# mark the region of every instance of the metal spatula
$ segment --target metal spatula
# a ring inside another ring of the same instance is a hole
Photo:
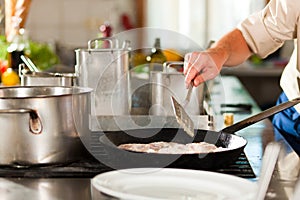
[[[184,130],[186,133],[192,137],[194,137],[194,125],[193,121],[190,117],[185,110],[185,106],[189,103],[191,95],[192,89],[193,88],[192,85],[190,85],[186,98],[183,104],[183,106],[178,103],[178,101],[172,95],[171,99],[174,112],[176,119],[179,124]]]
[[[191,96],[192,92],[193,86],[191,83],[190,86],[189,86],[187,94],[185,99],[182,105],[183,105],[183,106],[185,109],[187,105],[190,101]]]
[[[192,137],[194,137],[195,133],[194,132],[194,124],[192,120],[185,110],[186,105],[189,103],[192,91],[193,85],[193,83],[190,84],[187,95],[184,102],[182,107],[178,102],[173,96],[171,97],[173,109],[176,117],[177,121],[187,134],[191,136]],[[210,41],[208,45],[207,46],[207,50],[210,46],[211,47],[214,42],[215,41]]]

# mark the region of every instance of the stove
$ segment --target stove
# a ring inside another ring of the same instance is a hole
[[[90,148],[89,150],[92,154],[87,151],[83,153],[81,157],[72,162],[66,163],[53,164],[31,165],[22,165],[18,164],[10,166],[0,166],[0,177],[19,178],[92,178],[98,174],[114,170],[105,164],[105,159],[109,159],[108,155],[99,141],[99,131],[92,131],[90,137]],[[125,116],[117,118],[107,117],[98,118],[98,122],[102,128],[105,124],[107,130],[112,130],[120,128],[128,129],[128,124],[135,123],[134,129],[145,125],[149,127],[148,123],[153,123],[157,125],[158,121],[163,121],[166,127],[173,127],[178,126],[175,117],[162,117],[154,116],[156,117],[146,116],[134,116],[128,117]],[[233,175],[244,178],[254,178],[256,177],[244,152],[237,158],[235,162],[225,168],[218,169],[212,171]],[[194,121],[199,122],[196,128],[205,129],[211,128],[211,120],[208,115],[206,116],[195,116]],[[101,158],[101,162],[95,158]]]
[[[0,166],[0,177],[13,178],[92,178],[97,175],[106,172],[114,170],[100,162],[92,156],[88,157],[82,158],[77,161],[63,164],[43,165],[23,166],[19,165],[9,166]],[[236,161],[227,167],[211,171],[222,173],[234,175],[239,177],[252,179],[256,177],[244,152],[241,154]]]
[[[104,148],[99,142],[99,131],[92,131],[90,137],[90,151],[95,156],[93,156],[88,152],[81,154],[84,155],[73,162],[65,163],[42,165],[21,165],[17,164],[12,166],[0,166],[0,177],[19,178],[91,178],[98,174],[113,170],[115,170],[105,165],[105,159],[109,159],[109,158]],[[121,129],[125,130],[143,128],[148,128],[153,125],[157,126],[158,123],[163,123],[164,128],[168,127],[175,128],[179,127],[175,117],[153,116],[120,116],[116,117],[108,116],[98,117],[97,122],[100,128],[104,128],[107,130],[114,130]],[[214,170],[216,172],[234,175],[245,178],[255,178],[255,175],[244,152],[242,153],[234,163],[225,168]],[[192,116],[197,129],[208,129],[212,128],[212,120],[207,114],[202,116]],[[101,162],[95,158],[101,157]]]

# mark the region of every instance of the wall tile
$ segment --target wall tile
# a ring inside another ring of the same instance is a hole
[[[112,24],[114,33],[116,33],[123,30],[120,23],[120,15],[125,12],[131,14],[135,12],[134,4],[134,0],[55,0],[38,0],[32,2],[26,26],[28,30],[30,39],[47,42],[52,41],[60,42],[60,43],[77,47],[78,46],[86,46],[89,39],[94,39],[99,31],[99,26],[108,20]]]

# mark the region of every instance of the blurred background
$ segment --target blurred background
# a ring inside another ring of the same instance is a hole
[[[98,37],[115,35],[125,31],[143,27],[149,27],[162,29],[172,31],[191,39],[196,44],[201,47],[205,47],[209,41],[218,39],[224,34],[229,31],[250,14],[263,8],[267,4],[268,0],[180,0],[32,0],[31,3],[25,27],[26,33],[26,37],[35,42],[45,44],[56,53],[59,58],[59,64],[73,68],[75,64],[75,54],[74,50],[78,48],[87,48],[88,41]],[[281,91],[279,87],[279,78],[293,48],[293,41],[288,41],[282,48],[266,59],[261,59],[254,56],[241,66],[233,69],[223,69],[222,75],[233,75],[237,76],[262,108],[268,107],[274,104],[277,97]],[[179,42],[168,41],[161,37],[161,48],[171,48],[180,52],[183,45]],[[4,0],[0,0],[1,8],[0,19],[2,16],[1,27],[1,32],[4,33]],[[150,45],[154,44],[154,37],[140,36],[139,40]],[[167,42],[172,43],[172,48],[166,45]]]
[[[92,38],[96,37],[99,32],[99,27],[106,22],[111,24],[114,35],[129,28],[146,27],[153,27],[167,29],[179,32],[191,38],[202,46],[206,44],[208,40],[215,40],[235,26],[249,14],[262,8],[265,4],[265,0],[245,0],[241,1],[237,0],[137,0],[37,0],[32,0],[31,6],[26,27],[32,39],[49,42],[54,41],[70,46],[86,46],[87,41]]]

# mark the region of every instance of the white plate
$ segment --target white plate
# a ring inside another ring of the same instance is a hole
[[[91,182],[95,189],[103,193],[120,199],[141,200],[156,200],[167,199],[174,200],[178,199],[183,200],[211,200],[247,199],[252,199],[254,196],[257,188],[255,183],[235,176],[218,173],[196,170],[164,168],[135,168],[131,169],[118,170],[104,173],[93,178]]]

